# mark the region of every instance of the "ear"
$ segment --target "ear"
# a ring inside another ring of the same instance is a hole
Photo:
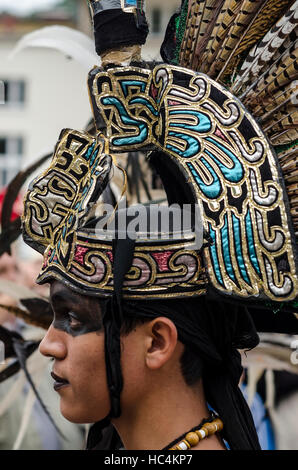
[[[165,317],[159,317],[146,324],[147,328],[146,334],[147,338],[146,360],[146,364],[149,369],[155,370],[160,368],[172,359],[173,359],[177,344],[178,338],[177,330],[175,324],[169,319]]]

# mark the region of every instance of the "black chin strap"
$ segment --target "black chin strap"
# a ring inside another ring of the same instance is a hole
[[[113,245],[113,256],[114,260],[113,264],[114,268],[113,276],[114,282],[114,295],[107,304],[104,316],[105,338],[105,356],[106,362],[107,380],[110,393],[111,407],[109,418],[115,418],[119,417],[121,413],[120,404],[120,396],[123,386],[123,381],[121,367],[121,357],[120,334],[121,327],[123,320],[123,315],[121,302],[122,298],[122,289],[125,276],[132,264],[134,252],[135,241],[128,238],[124,239],[115,239]]]
[[[115,239],[113,245],[113,263],[114,269],[113,273],[114,285],[114,294],[112,298],[107,301],[103,317],[103,321],[105,332],[105,355],[107,382],[109,390],[111,406],[109,414],[105,419],[94,424],[90,429],[87,441],[87,449],[99,448],[99,441],[102,441],[100,445],[106,440],[110,442],[114,439],[113,432],[109,429],[110,419],[119,417],[121,413],[120,401],[120,397],[123,386],[123,380],[121,366],[121,356],[120,333],[123,318],[123,314],[121,302],[122,298],[122,289],[125,276],[131,267],[134,253],[135,240],[127,238],[125,239]]]

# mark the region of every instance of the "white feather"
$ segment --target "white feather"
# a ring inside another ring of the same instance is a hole
[[[13,450],[18,450],[20,447],[24,438],[29,423],[32,410],[33,407],[36,399],[35,395],[32,389],[31,388],[28,392],[24,406],[24,409],[21,423],[17,437],[13,446]]]
[[[274,375],[272,370],[266,370],[265,374],[266,392],[266,398],[265,407],[268,409],[274,409],[275,392]]]
[[[40,47],[51,48],[59,51],[75,60],[89,71],[95,65],[100,65],[100,60],[95,51],[94,42],[86,34],[65,26],[49,26],[37,30],[23,36],[12,51],[9,57],[12,59],[19,53],[25,49],[31,47]]]
[[[36,396],[31,387],[29,387],[25,400],[24,408],[20,426],[19,431],[14,444],[13,450],[18,450],[22,443],[26,433],[30,420],[30,418],[34,404],[36,400]],[[41,382],[44,376],[45,368],[48,366],[49,360],[48,358],[42,356],[37,349],[27,360],[27,366],[28,370],[37,389],[38,389]],[[23,375],[23,371],[21,371],[21,375]]]
[[[27,380],[23,370],[20,371],[13,382],[11,387],[4,398],[1,399],[0,408],[0,417],[6,412],[16,399],[20,397],[23,392],[23,388]],[[42,356],[38,349],[27,359],[27,368],[33,380],[34,381],[40,377],[47,370],[50,359]],[[31,329],[36,331],[40,337],[39,329]],[[30,335],[31,339],[33,339],[33,335]],[[44,330],[43,333],[44,336]]]
[[[237,90],[238,86],[241,86],[249,80],[251,74],[256,77],[260,71],[264,67],[264,63],[268,62],[274,55],[277,47],[279,47],[285,39],[297,25],[298,7],[298,0],[296,0],[287,13],[279,19],[275,26],[268,31],[260,43],[257,44],[253,47],[241,68],[240,73],[236,78],[231,90]],[[279,37],[282,32],[283,34]]]
[[[6,413],[6,412],[17,398],[21,396],[23,389],[24,386],[26,382],[26,378],[24,372],[22,371],[21,370],[16,380],[11,387],[5,396],[5,397],[1,398],[0,409],[0,417]]]
[[[248,377],[247,386],[247,391],[248,397],[247,401],[249,406],[253,406],[252,405],[256,392],[257,388],[257,384],[264,371],[265,370],[261,367],[255,366],[248,368],[247,373]]]

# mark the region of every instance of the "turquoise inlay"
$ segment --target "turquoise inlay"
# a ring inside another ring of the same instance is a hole
[[[125,108],[122,104],[120,100],[115,97],[111,97],[109,98],[107,97],[102,99],[102,104],[110,106],[115,106],[118,111],[122,121],[126,125],[131,125],[135,127],[139,128],[139,134],[135,136],[118,138],[114,138],[112,141],[114,146],[121,146],[130,145],[141,144],[147,139],[148,135],[148,130],[147,126],[143,121],[139,121],[129,116]]]
[[[213,178],[213,183],[209,184],[211,185],[206,185],[202,179],[200,177],[193,164],[191,163],[187,163],[187,165],[192,173],[195,180],[199,187],[206,197],[210,198],[211,199],[217,199],[221,193],[222,189],[220,181],[218,177],[218,176],[214,170],[204,158],[201,158],[201,160],[204,164],[211,174]]]
[[[142,104],[148,108],[154,116],[158,116],[158,112],[153,106],[148,99],[146,99],[142,97],[138,98],[134,98],[129,101],[129,105],[138,103]]]
[[[92,166],[98,154],[99,150],[98,148],[93,154],[91,159],[90,161],[90,165]]]
[[[183,119],[183,115],[187,114],[198,118],[198,124],[194,125],[194,124],[179,123],[175,123],[171,122],[169,127],[177,127],[182,128],[201,133],[205,133],[210,131],[212,127],[211,121],[208,115],[195,111],[190,111],[184,110],[182,111],[174,110],[169,112],[169,116],[175,115],[179,115]]]
[[[89,160],[89,159],[93,152],[95,145],[95,143],[93,143],[89,148],[85,156],[85,159],[88,160]]]
[[[254,268],[259,275],[261,274],[261,273],[256,253],[252,226],[252,223],[251,216],[249,208],[245,217],[246,232],[247,238],[247,243],[249,255],[251,261]]]
[[[145,92],[146,88],[146,83],[142,81],[134,80],[122,80],[124,81],[120,81],[120,84],[125,97],[129,96],[128,95],[128,87],[133,86],[135,86],[140,87],[142,92]]]
[[[233,214],[232,215],[233,226],[234,242],[235,248],[238,265],[240,269],[241,274],[243,278],[246,282],[247,284],[251,285],[250,279],[249,279],[246,268],[245,263],[243,256],[242,249],[241,235],[240,228],[240,222],[238,218]]]
[[[180,156],[184,158],[190,158],[195,156],[200,150],[200,143],[195,137],[180,133],[173,132],[169,132],[169,136],[173,136],[181,139],[187,142],[187,147],[184,151],[173,145],[167,144],[166,147],[167,148]]]
[[[241,163],[235,155],[224,146],[218,143],[217,141],[210,137],[206,137],[206,140],[212,143],[222,150],[232,161],[234,163],[234,167],[232,169],[228,168],[212,153],[207,150],[204,151],[214,160],[221,170],[227,181],[235,183],[241,181],[244,175],[244,171],[243,167]]]
[[[65,226],[64,226],[62,234],[63,237],[65,237],[67,227]]]
[[[229,237],[228,228],[227,215],[225,215],[224,220],[225,222],[223,227],[221,230],[221,234],[223,253],[224,262],[227,273],[231,279],[235,282],[236,280],[234,271],[230,255],[230,248]]]
[[[209,233],[213,243],[209,248],[213,262],[214,269],[217,280],[223,287],[224,285],[221,274],[216,247],[216,237],[215,232],[212,227],[210,223],[208,223],[209,229]]]
[[[82,196],[81,202],[80,204],[80,208],[81,208],[84,201],[88,195],[90,188],[92,185],[92,181],[87,188],[86,186],[83,191],[81,196]]]
[[[53,249],[53,251],[50,258],[50,261],[51,263],[55,255],[56,249]]]

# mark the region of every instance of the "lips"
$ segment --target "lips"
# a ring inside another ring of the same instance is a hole
[[[55,381],[53,386],[55,390],[56,391],[57,391],[62,388],[69,385],[69,382],[67,380],[60,377],[53,372],[51,372],[51,375],[54,380]]]

